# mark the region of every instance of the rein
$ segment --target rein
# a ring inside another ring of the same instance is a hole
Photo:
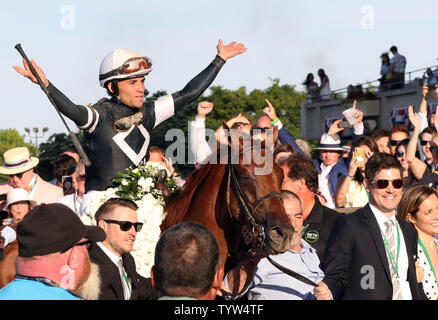
[[[252,230],[245,226],[243,228],[242,237],[246,244],[252,243],[252,248],[248,254],[253,258],[259,255],[259,258],[251,261],[244,286],[240,292],[244,292],[249,285],[255,267],[260,259],[260,253],[263,248],[266,237],[266,232],[264,226],[255,221],[254,214],[259,207],[267,200],[274,197],[281,197],[281,194],[277,192],[270,193],[255,201],[252,205],[246,197],[242,187],[236,174],[236,170],[231,162],[231,156],[229,156],[227,166],[228,170],[227,185],[227,191],[226,196],[228,213],[231,219],[235,219],[232,214],[230,207],[230,190],[233,190],[240,208],[244,212],[246,219],[252,227]],[[305,277],[277,263],[267,256],[268,261],[281,271],[294,278],[302,282],[316,288],[317,284]],[[239,155],[246,151],[255,148],[250,146],[249,148],[242,150]],[[226,295],[231,295],[224,292],[222,293]]]
[[[232,214],[230,207],[230,190],[233,190],[240,208],[244,213],[246,219],[252,227],[252,230],[248,230],[244,233],[250,233],[250,236],[243,234],[243,238],[247,245],[252,241],[252,254],[254,255],[256,249],[262,250],[266,237],[266,231],[263,225],[256,222],[254,214],[259,207],[267,200],[274,197],[281,197],[281,194],[277,192],[270,193],[257,200],[252,205],[248,200],[245,194],[238,178],[236,174],[236,170],[231,162],[231,157],[229,157],[227,166],[228,170],[227,191],[226,195],[228,212],[231,219],[235,219]],[[240,154],[246,151],[255,148],[251,147],[241,151]]]

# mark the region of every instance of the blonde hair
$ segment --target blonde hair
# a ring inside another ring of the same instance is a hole
[[[311,151],[312,153],[312,148],[310,146],[307,141],[301,139],[297,139],[296,142],[296,143],[301,149],[308,157],[312,158]]]

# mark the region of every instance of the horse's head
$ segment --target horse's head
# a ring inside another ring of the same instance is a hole
[[[278,133],[276,127],[273,132],[267,130],[265,141],[256,140],[244,134],[239,134],[232,130],[230,132],[229,149],[226,177],[226,194],[227,210],[231,218],[238,221],[243,227],[242,236],[250,235],[248,243],[256,241],[263,255],[280,253],[285,251],[289,248],[293,234],[293,228],[286,214],[281,197],[281,188],[283,177],[282,170],[273,162],[272,146]]]

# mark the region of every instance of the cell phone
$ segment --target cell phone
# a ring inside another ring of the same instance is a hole
[[[73,194],[75,191],[73,187],[73,180],[72,176],[68,175],[70,176],[62,176],[62,186],[64,194],[64,196],[66,195]]]
[[[358,167],[364,167],[365,165],[365,149],[361,147],[355,147],[353,155],[353,158],[356,158],[357,163],[359,164]]]
[[[349,121],[344,121],[346,120],[339,122],[338,125],[339,128],[349,128],[352,126],[347,122]]]

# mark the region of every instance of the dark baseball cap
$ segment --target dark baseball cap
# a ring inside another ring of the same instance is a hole
[[[18,254],[23,257],[28,257],[44,255],[59,252],[70,249],[83,238],[93,241],[98,242],[105,240],[106,236],[104,230],[98,227],[84,225],[78,216],[68,207],[59,203],[52,203],[50,204],[43,204],[36,206],[27,213],[23,219],[17,226]]]

